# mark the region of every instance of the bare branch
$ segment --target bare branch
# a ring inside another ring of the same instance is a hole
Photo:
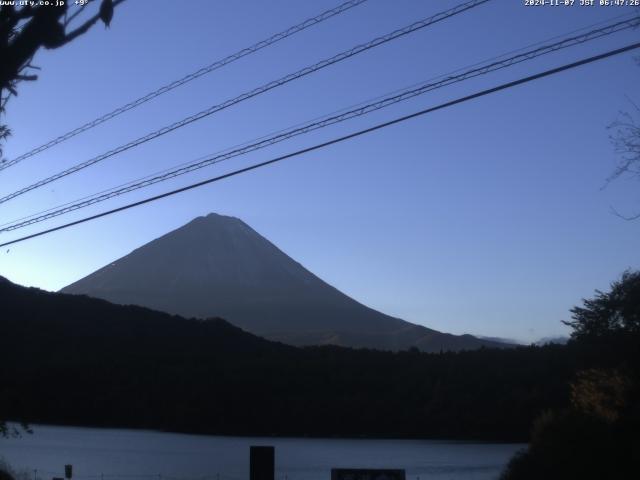
[[[65,37],[60,44],[52,48],[57,48],[71,41],[87,32],[95,23],[101,19],[100,12],[98,12],[79,27],[72,31],[66,34]],[[114,8],[126,0],[116,0],[112,3]]]
[[[640,219],[640,213],[630,216],[626,216],[619,213],[614,207],[610,206],[610,211],[616,216],[627,221],[631,221],[635,220]]]
[[[85,5],[80,6],[74,14],[72,14],[67,20],[66,19],[64,24],[66,28],[78,15],[79,15],[83,12],[87,4],[83,4]]]
[[[620,158],[615,170],[607,180],[608,183],[624,175],[629,174],[636,175],[637,167],[640,167],[640,122],[630,112],[620,112],[620,118],[608,126],[608,130],[612,131],[609,138],[614,147],[614,151]],[[634,101],[629,100],[635,111],[640,113],[640,108]]]

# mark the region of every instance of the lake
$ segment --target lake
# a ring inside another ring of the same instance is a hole
[[[249,445],[273,445],[276,449],[276,480],[329,480],[331,467],[392,468],[405,468],[408,480],[481,480],[496,479],[510,458],[524,444],[501,444],[422,440],[388,440],[227,437],[166,433],[151,431],[47,426],[33,425],[34,434],[10,439],[0,439],[0,455],[17,470],[28,470],[29,480],[50,480],[54,476],[62,478],[65,464],[73,464],[73,478],[80,480],[179,480],[248,480]]]

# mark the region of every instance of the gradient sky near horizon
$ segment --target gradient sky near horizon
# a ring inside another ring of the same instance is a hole
[[[55,291],[198,216],[213,212],[239,217],[318,276],[369,307],[442,331],[504,337],[527,341],[568,333],[560,321],[569,318],[569,309],[613,281],[627,268],[640,268],[640,221],[628,222],[611,213],[612,207],[625,214],[640,212],[640,183],[626,178],[605,185],[617,162],[606,127],[640,99],[640,67],[632,52],[444,110],[351,141],[141,207],[12,246],[0,252],[0,274],[19,284]],[[522,0],[496,0],[238,105],[0,206],[0,224],[52,207],[543,40],[634,11],[624,7],[543,7],[526,7]],[[6,119],[13,131],[4,151],[9,159],[177,78],[338,4],[339,0],[209,1],[130,0],[117,9],[110,30],[99,26],[61,50],[39,52],[34,63],[42,68],[38,82],[20,84],[19,96],[9,102]],[[1,173],[0,194],[4,195],[146,133],[377,36],[461,3],[457,1],[371,0],[345,13],[204,77]],[[1,242],[257,162],[525,75],[639,40],[638,28],[540,58],[509,69],[429,93],[405,103],[239,158],[16,232],[0,234]]]

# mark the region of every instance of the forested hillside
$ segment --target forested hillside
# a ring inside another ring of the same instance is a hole
[[[516,440],[526,440],[533,419],[543,410],[565,404],[569,394],[568,381],[579,368],[603,362],[603,351],[582,350],[578,345],[487,349],[456,353],[426,354],[415,350],[395,353],[334,347],[297,348],[263,340],[219,319],[189,320],[139,307],[120,306],[87,297],[52,293],[17,286],[4,279],[0,283],[0,300],[3,306],[0,324],[0,418],[32,422],[133,427],[222,434],[342,436],[434,437]]]

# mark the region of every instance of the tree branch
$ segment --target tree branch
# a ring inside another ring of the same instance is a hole
[[[83,24],[79,27],[72,31],[66,34],[63,40],[60,44],[53,47],[47,47],[50,48],[57,48],[66,44],[85,33],[101,18],[99,13],[97,13]],[[126,0],[116,0],[112,3],[114,8]]]
[[[87,4],[83,4],[85,5],[80,6],[80,8],[66,20],[64,24],[66,28],[78,15],[79,15],[83,12]]]
[[[38,79],[38,76],[36,75],[17,75],[16,78],[16,80],[23,81],[34,81]]]
[[[640,219],[640,213],[630,216],[626,216],[619,213],[614,207],[610,207],[611,212],[616,216],[627,221],[633,221],[639,219]]]

